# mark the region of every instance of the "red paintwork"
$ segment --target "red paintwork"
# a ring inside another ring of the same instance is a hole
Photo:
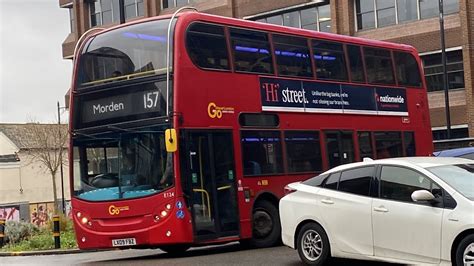
[[[254,201],[261,193],[268,192],[279,198],[284,195],[284,186],[289,183],[313,176],[315,173],[244,178],[242,169],[238,115],[242,112],[261,112],[258,75],[250,74],[234,74],[230,72],[210,71],[202,70],[193,65],[186,51],[185,42],[185,31],[189,24],[197,20],[282,33],[339,41],[349,43],[407,51],[415,55],[422,73],[421,63],[415,49],[411,46],[298,29],[191,12],[180,14],[175,31],[174,64],[174,112],[180,113],[180,117],[174,115],[173,122],[179,136],[180,129],[230,129],[233,133],[234,157],[236,158],[235,171],[236,180],[240,181],[244,189],[250,189],[253,196],[249,202],[245,202],[243,191],[238,191],[238,202],[240,217],[240,238],[251,238],[251,212]],[[75,219],[77,237],[80,248],[105,248],[111,246],[111,239],[118,238],[135,237],[139,245],[157,246],[172,243],[188,243],[203,244],[194,242],[191,215],[186,209],[185,219],[178,220],[172,211],[167,218],[155,223],[152,217],[163,209],[166,204],[162,194],[131,200],[107,202],[88,202],[73,198],[72,203],[74,215],[79,211],[92,217],[92,230]],[[425,80],[422,89],[407,89],[409,123],[402,123],[402,117],[358,115],[290,113],[279,113],[280,121],[280,130],[290,129],[310,129],[314,130],[337,129],[356,131],[414,131],[417,155],[430,155],[433,149]],[[167,201],[175,208],[175,201],[183,198],[180,177],[179,149],[175,154],[175,171],[177,178],[174,189],[175,197]],[[208,105],[212,102],[221,107],[234,107],[234,114],[224,113],[221,119],[211,118],[208,114]],[[129,206],[130,210],[122,213],[116,217],[108,214],[109,205],[122,206]],[[78,60],[76,60],[71,93],[71,116],[69,121],[74,121],[72,116],[74,112],[73,99],[75,92],[74,83]],[[169,17],[165,16],[145,19],[118,26],[108,30],[132,24]],[[207,243],[227,242],[238,238],[227,238],[206,241]],[[268,180],[268,185],[257,185],[260,180]],[[322,157],[326,159],[326,150],[322,147]],[[170,238],[164,234],[169,230],[173,231]],[[323,165],[326,169],[329,163],[324,159]],[[85,244],[80,240],[83,236],[87,237]],[[70,166],[70,176],[73,177],[73,167]],[[355,136],[354,141],[356,147],[358,142]],[[319,134],[323,143],[323,134]],[[163,203],[157,206],[154,202]],[[359,158],[357,149],[355,156]],[[70,157],[72,162],[72,154],[70,150]]]

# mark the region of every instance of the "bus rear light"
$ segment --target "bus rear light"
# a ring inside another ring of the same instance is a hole
[[[287,185],[287,186],[284,187],[284,194],[287,195],[297,191],[297,190],[292,188]]]

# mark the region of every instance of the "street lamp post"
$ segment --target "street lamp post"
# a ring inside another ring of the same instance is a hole
[[[445,38],[444,29],[444,23],[443,4],[443,0],[439,0],[439,16],[440,30],[441,46],[442,54],[443,76],[443,86],[445,97],[445,109],[447,133],[447,139],[451,139],[451,122],[450,118],[449,95],[449,89],[447,73],[446,60]]]
[[[60,154],[59,152],[60,160],[60,170],[61,184],[61,188],[62,206],[62,210],[63,214],[66,214],[65,200],[64,191],[64,183],[63,164],[63,157],[62,159],[63,153],[63,147],[60,147]],[[57,102],[57,106],[58,122],[58,126],[59,134],[61,134],[61,130],[60,125],[61,125],[60,114],[60,110],[62,109],[66,109],[66,107],[60,107],[60,104],[58,100]]]

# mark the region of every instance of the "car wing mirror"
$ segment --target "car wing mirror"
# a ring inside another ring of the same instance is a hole
[[[430,192],[426,190],[415,190],[411,195],[412,200],[415,202],[423,202],[423,201],[427,202],[431,201],[435,199],[434,195]]]

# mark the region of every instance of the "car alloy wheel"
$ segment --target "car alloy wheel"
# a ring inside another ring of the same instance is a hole
[[[323,242],[321,237],[317,231],[313,230],[307,230],[304,234],[301,240],[301,244],[303,253],[306,258],[310,261],[315,261],[319,259],[322,253],[324,247],[323,246]]]
[[[470,243],[472,244],[468,245],[464,251],[463,256],[463,264],[466,266],[470,266],[474,265],[474,243]]]

